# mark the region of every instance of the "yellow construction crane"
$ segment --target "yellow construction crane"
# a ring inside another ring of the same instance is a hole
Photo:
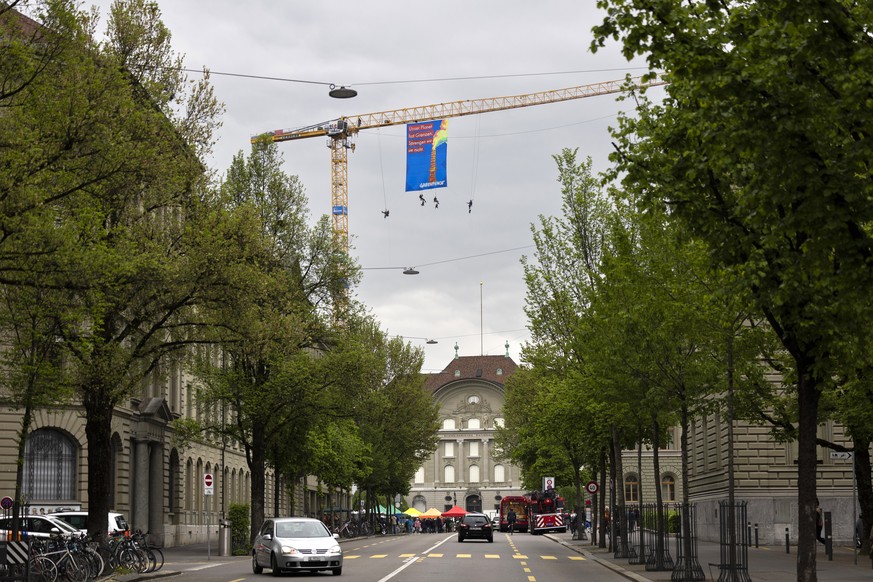
[[[328,146],[331,151],[331,186],[333,235],[344,251],[348,252],[348,185],[347,150],[354,150],[353,138],[361,130],[492,112],[578,99],[620,92],[628,86],[626,80],[616,80],[555,90],[511,96],[458,101],[342,117],[335,120],[291,130],[278,130],[252,137],[251,142],[267,139],[273,142],[278,142],[325,136],[329,137]],[[645,81],[640,77],[631,80],[637,88],[666,84],[658,80]]]

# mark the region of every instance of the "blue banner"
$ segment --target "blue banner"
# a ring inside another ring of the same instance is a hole
[[[436,120],[423,123],[407,124],[407,158],[406,191],[417,191],[447,187],[447,172],[446,168],[447,152],[447,120]]]

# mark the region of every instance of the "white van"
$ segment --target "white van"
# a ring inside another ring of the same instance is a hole
[[[86,523],[88,515],[88,511],[64,511],[48,514],[53,518],[61,520],[71,525],[82,532],[87,534],[87,528]],[[111,534],[118,531],[127,531],[129,527],[123,515],[119,513],[110,512],[108,522],[108,533]]]

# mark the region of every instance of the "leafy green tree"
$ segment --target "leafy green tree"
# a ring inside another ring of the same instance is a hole
[[[347,258],[335,252],[329,225],[325,217],[310,227],[305,192],[297,177],[285,175],[276,145],[263,142],[252,145],[250,156],[236,155],[221,186],[220,202],[242,227],[232,236],[240,240],[241,253],[232,268],[222,265],[232,284],[226,291],[224,299],[210,310],[211,342],[220,347],[221,357],[209,352],[198,359],[197,372],[204,380],[203,394],[209,401],[222,403],[224,413],[234,420],[219,427],[242,444],[252,476],[251,501],[251,536],[261,527],[264,517],[267,464],[292,472],[291,479],[307,468],[297,449],[287,447],[287,443],[306,443],[327,403],[328,392],[339,385],[347,387],[353,375],[341,378],[338,374],[345,353],[337,349],[342,331],[332,329],[327,316],[331,295],[340,285],[336,277]]]
[[[595,28],[595,50],[611,37],[620,40],[626,57],[644,55],[653,71],[662,71],[670,84],[662,104],[642,101],[634,117],[623,118],[617,137],[616,173],[622,173],[625,190],[643,195],[651,206],[668,206],[676,224],[707,241],[716,262],[739,273],[750,288],[755,301],[793,361],[793,373],[785,387],[796,394],[798,449],[799,558],[798,580],[815,581],[815,511],[816,433],[821,395],[830,390],[856,344],[866,342],[870,331],[870,225],[873,214],[869,176],[871,117],[869,113],[873,67],[869,29],[873,8],[867,3],[826,2],[799,4],[786,2],[707,3],[655,2],[648,0],[602,0],[597,4],[607,12],[602,24]]]
[[[204,139],[210,132],[209,122],[220,111],[207,84],[176,92],[166,103],[185,111],[190,106],[201,113],[195,120],[167,116],[157,107],[157,85],[145,87],[143,77],[128,69],[127,57],[94,40],[91,15],[79,11],[73,3],[60,0],[38,3],[38,14],[47,26],[28,29],[30,36],[14,45],[14,53],[23,59],[5,86],[2,130],[4,170],[0,175],[5,210],[0,210],[7,264],[0,267],[2,283],[33,287],[53,296],[56,340],[65,357],[63,371],[84,407],[88,457],[89,531],[101,535],[107,528],[110,477],[105,459],[110,457],[112,409],[154,376],[163,357],[191,340],[182,330],[196,329],[194,306],[215,299],[219,292],[213,259],[204,255],[222,246],[214,241],[204,244],[209,232],[200,194],[204,172],[185,122],[201,128],[192,132]],[[114,4],[115,14],[139,25],[130,33],[110,25],[108,39],[123,35],[144,52],[169,51],[167,34],[153,5],[140,0]],[[5,28],[4,41],[14,33]]]

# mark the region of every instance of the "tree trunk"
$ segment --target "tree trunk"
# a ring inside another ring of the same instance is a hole
[[[858,493],[858,500],[861,511],[862,525],[861,534],[862,546],[860,551],[862,555],[870,555],[871,546],[873,542],[869,539],[869,534],[873,525],[873,484],[871,484],[871,461],[869,450],[871,437],[866,435],[864,439],[854,438],[854,466],[855,476]]]
[[[606,492],[607,456],[605,450],[601,449],[600,458],[600,492],[597,507],[592,507],[592,522],[597,524],[598,540],[598,545],[601,549],[606,547],[606,525],[604,519],[606,507]]]
[[[251,474],[251,523],[250,542],[252,542],[263,524],[265,509],[265,471],[266,467],[264,443],[266,439],[265,430],[263,426],[255,424],[252,429],[252,436],[251,459],[249,467]]]
[[[111,509],[110,504],[111,464],[111,423],[115,402],[109,397],[107,388],[95,386],[88,390],[83,400],[86,415],[85,432],[87,444],[89,514],[86,522],[89,535],[98,536],[100,540],[105,539],[108,529],[108,515]]]
[[[820,393],[809,367],[798,362],[798,521],[798,551],[797,574],[798,582],[817,582],[816,561],[816,512],[817,442],[818,408]]]
[[[614,493],[616,498],[613,510],[612,521],[614,525],[611,532],[614,532],[616,545],[613,547],[616,553],[616,557],[625,558],[629,556],[628,541],[628,535],[627,512],[625,500],[622,454],[622,441],[621,434],[617,426],[613,423],[612,430],[614,447],[615,465],[614,475],[616,476],[617,482]]]

